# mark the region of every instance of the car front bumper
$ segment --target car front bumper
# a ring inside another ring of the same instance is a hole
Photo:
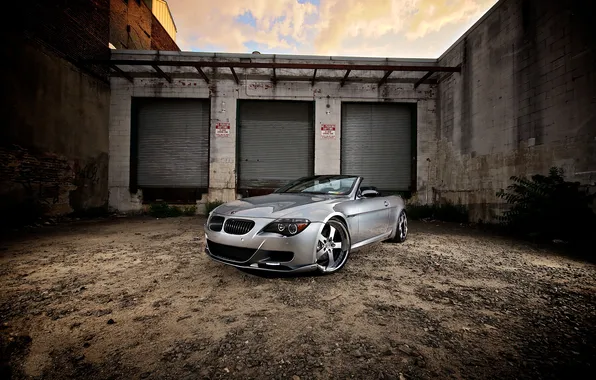
[[[206,242],[205,251],[208,256],[215,261],[225,264],[241,268],[281,272],[303,272],[316,270],[315,253],[317,238],[323,224],[319,222],[312,222],[302,231],[295,236],[287,237],[274,233],[263,233],[262,229],[275,220],[268,218],[239,217],[219,215],[226,218],[225,223],[230,219],[240,219],[254,222],[254,226],[248,233],[240,235],[226,232],[224,227],[219,231],[214,231],[209,228],[210,217],[204,227]]]

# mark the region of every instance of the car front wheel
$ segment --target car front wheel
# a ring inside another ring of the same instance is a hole
[[[316,260],[318,271],[325,274],[336,272],[344,266],[348,259],[351,247],[351,241],[349,233],[344,223],[336,219],[330,219],[322,229],[317,238],[316,247]]]

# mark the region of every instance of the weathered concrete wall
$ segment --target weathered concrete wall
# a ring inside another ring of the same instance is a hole
[[[315,174],[340,173],[341,101],[375,101],[417,103],[417,141],[418,151],[417,174],[417,190],[425,193],[428,175],[426,158],[433,154],[437,118],[435,95],[437,86],[424,84],[414,90],[412,83],[416,81],[416,74],[397,74],[396,76],[413,76],[402,83],[391,82],[380,87],[375,83],[368,83],[356,80],[341,87],[338,80],[316,82],[313,87],[309,81],[284,81],[282,75],[290,75],[288,71],[280,70],[278,84],[271,83],[269,70],[237,69],[237,74],[241,80],[239,86],[233,81],[229,69],[205,70],[210,78],[209,85],[193,70],[185,73],[183,69],[163,67],[164,71],[187,78],[176,78],[170,83],[160,78],[135,77],[134,84],[123,78],[113,77],[111,81],[112,94],[110,108],[110,134],[109,201],[110,207],[123,211],[139,210],[142,206],[142,193],[131,194],[129,188],[130,169],[131,97],[160,97],[209,98],[211,105],[211,119],[209,191],[208,200],[231,200],[236,198],[236,109],[238,99],[302,100],[315,102]],[[336,124],[336,139],[323,138],[320,133],[320,124]],[[218,122],[231,123],[230,137],[216,137],[215,127]],[[113,58],[140,57],[153,54],[149,52],[113,52]],[[320,75],[343,76],[341,72]],[[312,74],[312,70],[304,70],[308,79]],[[331,107],[326,107],[328,100]]]
[[[39,207],[41,212],[51,215],[63,214],[105,206],[107,202],[108,135],[107,131],[110,87],[101,80],[82,72],[79,68],[39,44],[14,36],[4,42],[2,57],[4,64],[0,77],[3,87],[0,114],[3,123],[0,135],[0,211],[5,219],[17,218],[9,212],[21,213]]]
[[[489,220],[501,205],[494,193],[510,184],[510,175],[547,174],[550,166],[560,166],[564,168],[569,179],[593,184],[596,180],[596,40],[594,24],[596,11],[594,2],[568,2],[556,0],[502,0],[480,21],[439,59],[441,65],[462,65],[462,72],[443,79],[439,85],[439,121],[435,135],[437,154],[432,156],[429,164],[431,184],[435,198],[463,202],[471,206],[473,220]]]

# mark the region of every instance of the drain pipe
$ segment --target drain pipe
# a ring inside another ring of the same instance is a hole
[[[428,204],[428,194],[430,183],[430,170],[431,162],[430,158],[425,159],[428,163],[427,174],[427,178],[426,195],[426,204]]]

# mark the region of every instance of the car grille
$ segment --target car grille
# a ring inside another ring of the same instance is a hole
[[[222,230],[223,223],[224,221],[224,217],[220,216],[214,216],[210,219],[209,224],[209,228],[210,230],[218,232]]]
[[[233,246],[225,245],[217,243],[207,240],[207,244],[210,252],[215,256],[225,259],[240,262],[246,261],[252,257],[256,250],[254,249],[237,247]]]
[[[224,226],[224,232],[235,235],[243,235],[248,233],[255,225],[254,221],[249,220],[235,219],[228,219]]]

